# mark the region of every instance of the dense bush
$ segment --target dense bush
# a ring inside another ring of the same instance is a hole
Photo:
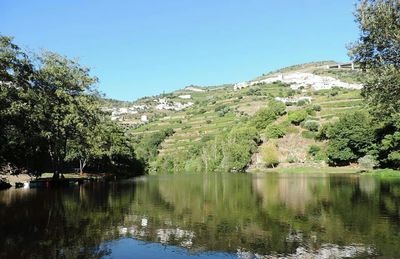
[[[308,150],[308,154],[309,154],[314,157],[315,156],[319,153],[318,152],[322,151],[321,150],[320,146],[316,145],[311,145]]]
[[[296,105],[299,106],[304,106],[309,103],[307,102],[309,101],[304,100],[300,100],[298,101],[297,101]]]
[[[217,112],[218,116],[221,117],[225,116],[225,114],[226,114],[230,111],[230,107],[226,105],[221,105],[215,108],[215,112]]]
[[[268,125],[264,131],[266,138],[270,139],[274,139],[281,138],[286,134],[283,126],[274,124],[270,124],[272,125]]]
[[[322,110],[321,106],[319,105],[313,105],[312,108],[313,110],[318,112]]]
[[[288,118],[291,123],[297,125],[298,125],[307,118],[308,115],[306,111],[304,110],[298,110],[290,112],[289,113]]]
[[[308,130],[311,131],[317,132],[319,128],[320,125],[318,121],[310,120],[308,120],[304,122],[303,127]]]
[[[260,130],[265,129],[265,128],[279,117],[285,114],[286,107],[284,103],[274,101],[270,101],[268,107],[263,109],[259,111],[254,115],[252,119],[252,123],[256,128]]]
[[[337,165],[345,165],[357,161],[357,159],[367,154],[372,149],[375,138],[375,133],[370,116],[364,112],[355,112],[342,117],[338,122],[330,126],[327,131],[327,135],[330,139],[327,151],[328,161],[330,164]]]

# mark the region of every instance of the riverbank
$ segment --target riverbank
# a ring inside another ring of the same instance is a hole
[[[37,177],[26,174],[20,174],[16,175],[6,174],[0,176],[0,180],[3,184],[3,188],[0,189],[15,188],[27,186],[32,182],[39,182],[52,181],[53,177],[53,173],[44,173],[39,177]],[[90,174],[85,174],[81,175],[78,173],[63,173],[63,179],[85,180],[97,180],[104,179],[110,176],[106,174],[98,174],[94,175]]]
[[[293,167],[289,168],[285,167],[280,167],[276,168],[252,169],[247,172],[256,174],[261,173],[316,173],[339,174],[345,174],[360,173],[361,168],[347,167],[324,167],[320,168],[314,167]],[[384,177],[400,177],[400,171],[391,169],[377,169],[366,172],[361,173],[364,175],[370,175]]]

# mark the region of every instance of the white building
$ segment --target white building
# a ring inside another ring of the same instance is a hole
[[[143,122],[148,122],[148,119],[147,115],[142,115],[140,120]]]
[[[287,103],[296,103],[300,101],[306,101],[310,103],[311,103],[312,99],[312,97],[307,96],[304,96],[300,97],[287,97],[289,98],[281,97],[275,97],[275,100],[278,101],[282,102],[286,104]]]
[[[191,99],[191,95],[189,94],[187,95],[182,95],[178,96],[179,98],[184,99]]]
[[[310,87],[316,90],[330,89],[334,87],[339,87],[349,89],[360,89],[363,87],[361,84],[357,84],[347,83],[335,78],[326,76],[321,76],[310,73],[296,72],[291,73],[282,74],[264,79],[250,82],[245,82],[239,83],[234,85],[234,90],[236,90],[250,86],[258,84],[268,84],[280,81],[286,83],[290,85],[292,89],[298,89],[301,87]]]
[[[237,83],[234,85],[234,89],[235,91],[238,90],[245,88],[251,85],[253,85],[248,82],[239,82],[241,83]]]

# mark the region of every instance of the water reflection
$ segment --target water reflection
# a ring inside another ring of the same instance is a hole
[[[380,180],[369,176],[341,175],[270,174],[261,176],[245,175],[196,175],[148,177],[138,181],[128,181],[117,183],[90,184],[70,189],[56,190],[49,189],[11,190],[0,192],[0,257],[10,258],[105,257],[131,257],[135,252],[144,251],[164,257],[174,257],[173,250],[185,255],[251,258],[258,257],[273,258],[279,256],[290,258],[377,256],[396,257],[400,252],[400,180]],[[151,249],[141,250],[137,245],[141,242],[151,244]],[[156,243],[167,245],[170,250],[164,248]]]

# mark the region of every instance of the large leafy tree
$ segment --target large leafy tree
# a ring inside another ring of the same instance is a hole
[[[377,127],[374,151],[382,166],[396,168],[400,168],[400,126],[399,122],[400,114],[400,0],[361,0],[355,12],[355,16],[360,29],[360,36],[359,40],[350,46],[350,55],[355,62],[366,72],[366,76],[362,93],[364,97],[368,102],[371,108],[370,110],[374,117],[374,122]],[[347,154],[349,160],[353,156],[352,152],[341,152],[341,156]],[[339,142],[337,142],[331,144],[332,147]]]
[[[24,168],[30,171],[42,171],[52,169],[58,175],[59,171],[68,170],[79,165],[81,173],[86,165],[104,172],[108,170],[132,172],[141,170],[127,136],[121,127],[111,122],[109,118],[100,109],[100,101],[96,88],[97,78],[90,75],[90,69],[81,66],[78,62],[51,52],[45,52],[33,58],[12,42],[12,38],[0,35],[0,166],[4,163],[10,163],[19,168]]]
[[[400,1],[396,0],[362,0],[359,4],[355,13],[356,19],[359,25],[360,32],[360,36],[359,40],[350,46],[350,54],[353,60],[361,66],[361,68],[367,72],[367,78],[362,92],[364,96],[374,107],[374,111],[379,114],[388,115],[395,113],[400,112]]]
[[[42,154],[42,144],[38,135],[37,118],[36,114],[32,112],[35,108],[37,102],[34,81],[34,67],[31,60],[25,52],[12,42],[12,38],[0,35],[0,144],[0,162],[11,161],[19,167],[32,166],[38,166],[37,157]]]

